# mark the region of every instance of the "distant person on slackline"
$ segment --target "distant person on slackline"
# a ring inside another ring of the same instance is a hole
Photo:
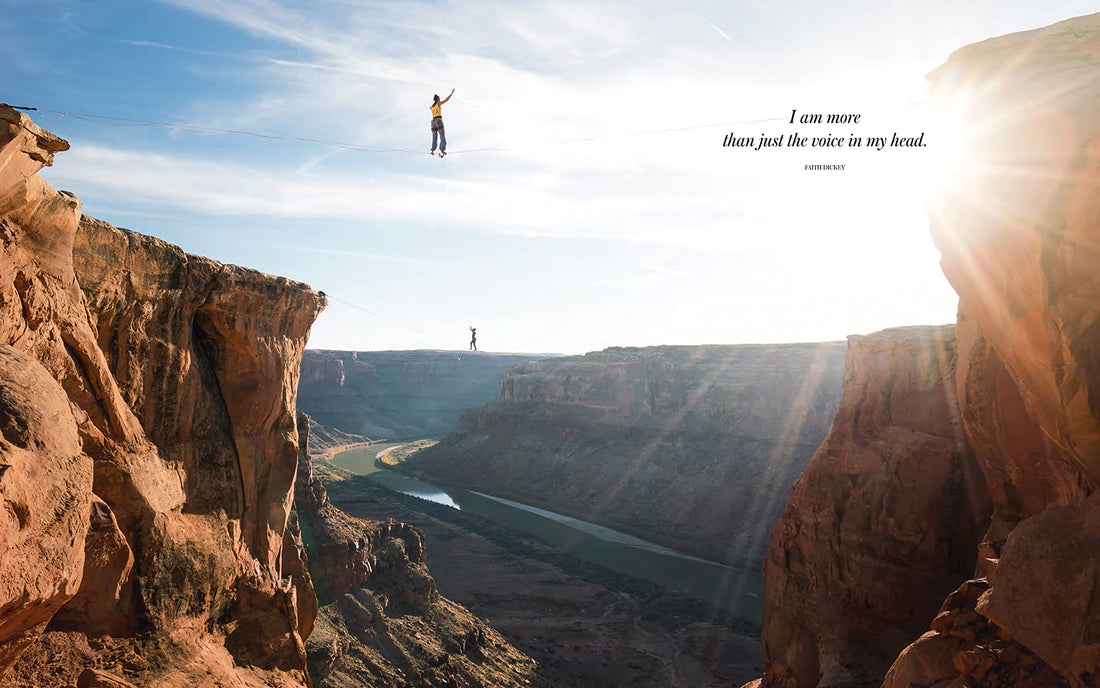
[[[454,88],[450,93],[445,99],[441,100],[438,94],[434,95],[433,103],[430,107],[432,115],[431,125],[432,137],[432,146],[431,153],[434,157],[437,144],[437,138],[439,143],[440,158],[446,156],[446,143],[445,132],[441,114],[441,108],[442,104],[446,103],[454,93]]]
[[[471,340],[468,348],[472,351],[477,351],[476,332],[476,328],[470,325],[471,336]]]

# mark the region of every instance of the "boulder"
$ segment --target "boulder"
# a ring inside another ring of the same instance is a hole
[[[8,345],[0,344],[0,676],[5,672],[41,632],[55,613],[79,590],[85,566],[85,542],[92,503],[92,460],[82,452],[78,433],[65,392],[38,361]]]

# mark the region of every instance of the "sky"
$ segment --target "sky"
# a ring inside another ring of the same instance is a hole
[[[313,328],[310,348],[365,350],[466,347],[473,324],[483,350],[576,353],[616,346],[835,340],[892,326],[952,322],[958,300],[940,272],[924,209],[951,166],[951,123],[925,98],[925,76],[962,45],[1092,12],[1093,1],[767,0],[678,2],[254,0],[0,0],[1,102],[44,108],[34,119],[73,144],[43,175],[56,187],[77,193],[89,215],[173,242],[190,252],[307,282],[334,297]],[[924,148],[763,148],[723,146],[724,138],[789,136],[924,136]],[[430,100],[456,92],[443,109],[450,155],[431,157]],[[858,124],[790,124],[791,113],[860,114]],[[347,144],[339,146],[199,130],[234,130]],[[124,119],[187,125],[182,131]],[[805,170],[811,164],[844,165],[844,170]]]

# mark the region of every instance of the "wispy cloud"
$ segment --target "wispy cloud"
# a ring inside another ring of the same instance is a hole
[[[182,75],[170,105],[171,122],[401,149],[385,153],[336,150],[312,144],[145,129],[131,131],[71,122],[74,148],[44,175],[82,194],[92,212],[177,218],[141,224],[195,250],[287,271],[341,293],[381,293],[371,278],[413,273],[418,277],[385,294],[395,311],[438,308],[437,316],[466,312],[496,316],[501,333],[527,311],[534,322],[565,321],[585,346],[680,337],[713,340],[775,330],[777,319],[790,322],[790,334],[817,318],[838,329],[848,313],[868,314],[864,301],[879,298],[882,312],[900,307],[887,283],[921,283],[896,267],[897,256],[913,257],[917,240],[928,243],[918,210],[901,209],[906,182],[880,173],[906,167],[861,157],[841,176],[801,174],[805,162],[848,162],[831,153],[722,149],[722,129],[677,130],[710,123],[759,119],[832,104],[862,112],[868,128],[903,127],[899,117],[876,117],[868,106],[920,92],[924,71],[958,42],[912,49],[961,25],[945,7],[841,0],[842,9],[824,18],[813,1],[728,3],[708,0],[679,5],[653,0],[631,3],[564,0],[504,4],[493,0],[332,0],[161,0],[161,17],[192,13],[176,27],[102,25],[95,39],[114,44],[103,55],[148,59],[147,72]],[[428,101],[454,87],[457,95],[444,108],[451,156],[444,161],[429,156]],[[104,64],[102,83],[88,80],[88,106],[111,102],[130,64]],[[468,294],[448,293],[446,272],[486,281]],[[731,127],[740,135],[785,134],[783,127],[749,124]],[[821,52],[819,43],[831,35],[851,36],[850,50]],[[927,21],[898,21],[900,13],[921,14]],[[884,274],[867,281],[862,272],[876,267]],[[56,88],[73,80],[37,79]],[[533,327],[516,334],[528,342]],[[493,270],[469,269],[483,261]]]
[[[322,255],[329,255],[360,259],[366,261],[373,261],[432,268],[449,267],[448,263],[396,255],[381,254],[373,252],[369,252],[349,250],[339,250],[281,242],[274,245],[280,248],[297,252],[303,252]]]
[[[723,31],[717,26],[711,22],[707,23],[721,36],[728,41],[732,40],[730,36]]]
[[[319,27],[306,16],[274,0],[163,0],[168,4],[175,5],[187,10],[200,13],[238,27],[256,35],[264,36],[321,52],[328,52],[333,48],[320,37]]]
[[[598,185],[602,171],[565,180],[540,169],[498,163],[481,167],[474,161],[424,159],[428,165],[414,173],[353,168],[299,171],[295,166],[261,166],[78,144],[45,173],[56,184],[93,193],[106,206],[128,205],[156,213],[171,207],[188,214],[198,209],[209,215],[356,221],[374,227],[412,226],[445,228],[450,233],[579,239],[640,245],[660,245],[755,254],[773,251],[777,241],[798,241],[795,257],[809,255],[815,260],[850,249],[826,231],[809,231],[831,212],[843,217],[855,228],[881,226],[882,216],[897,211],[897,196],[854,199],[834,185],[775,186],[765,177],[733,196],[723,192],[724,181],[704,172],[686,173],[672,184],[663,172],[636,171],[629,183],[611,187]],[[650,260],[641,267],[654,275],[683,276],[678,270]],[[573,169],[579,162],[564,160],[561,164]],[[783,202],[794,193],[800,203]]]
[[[288,0],[161,0],[294,49],[297,57],[250,52],[245,64],[256,90],[221,103],[205,101],[181,115],[188,123],[394,148],[418,153],[333,153],[274,141],[262,164],[98,146],[80,146],[50,173],[77,188],[98,188],[107,198],[138,197],[145,203],[219,215],[352,220],[445,227],[470,233],[562,237],[706,247],[718,250],[755,250],[815,220],[815,198],[828,205],[828,186],[807,178],[791,180],[789,154],[722,150],[717,130],[672,131],[710,122],[774,116],[789,104],[785,93],[731,77],[728,57],[672,36],[697,35],[704,21],[721,34],[721,12],[709,17],[652,4],[647,12],[622,12],[611,6],[577,2],[503,6],[484,2],[400,3],[344,2],[304,13]],[[432,91],[444,93],[452,84],[458,91],[444,111],[452,157],[443,163],[424,154],[430,143],[427,108]],[[148,40],[129,40],[137,48],[221,53]],[[846,212],[854,218],[888,202],[874,198]],[[760,136],[767,127],[747,124],[744,135]],[[296,151],[280,158],[275,145]],[[661,129],[660,135],[631,135]]]
[[[256,58],[250,56],[223,52],[198,49],[145,40],[121,40],[120,43],[137,47],[141,47],[190,54],[245,61],[256,61]]]
[[[475,2],[376,4],[346,3],[304,15],[286,3],[269,0],[162,0],[295,48],[300,54],[295,60],[280,56],[264,60],[267,71],[256,76],[268,85],[252,104],[236,104],[235,126],[270,126],[307,102],[316,124],[344,136],[362,137],[366,132],[398,141],[413,134],[422,139],[430,94],[455,87],[459,93],[446,110],[450,137],[468,146],[527,149],[515,155],[535,165],[546,159],[545,145],[564,138],[602,136],[617,132],[628,122],[632,129],[697,124],[707,111],[755,116],[776,111],[764,93],[729,82],[727,62],[691,45],[669,45],[664,32],[699,21],[688,12],[673,12],[657,4],[645,12],[620,12],[612,6],[578,2],[544,3],[520,6]],[[613,160],[624,170],[632,167],[633,154],[620,152]]]
[[[594,190],[570,192],[571,202],[563,205],[559,192],[536,173],[512,173],[507,180],[479,174],[466,180],[420,174],[297,173],[294,169],[272,169],[153,153],[79,145],[47,172],[50,179],[68,188],[94,190],[109,203],[122,200],[189,211],[198,208],[211,215],[357,220],[378,224],[413,223],[478,233],[530,236],[554,236],[635,242],[725,244],[718,235],[723,201],[701,195],[694,199],[696,213],[679,213],[679,221],[694,222],[694,226],[674,234],[666,231],[667,204],[683,202],[683,196],[661,193],[654,179],[647,198],[637,198],[637,186],[612,194]]]

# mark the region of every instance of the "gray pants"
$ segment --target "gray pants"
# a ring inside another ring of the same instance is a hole
[[[438,123],[439,129],[434,129],[434,121],[433,119],[432,140],[432,149],[433,153],[436,149],[438,140],[438,146],[440,151],[446,151],[446,144],[445,131],[440,117]]]

